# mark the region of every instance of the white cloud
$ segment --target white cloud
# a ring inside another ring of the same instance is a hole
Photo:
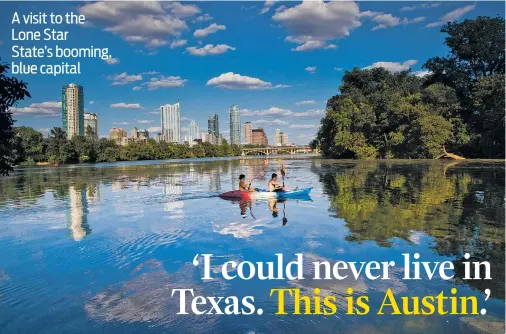
[[[147,130],[150,134],[153,133],[160,133],[161,131],[161,127],[151,127],[147,128]]]
[[[403,19],[396,17],[391,14],[379,13],[372,13],[372,20],[378,24],[372,28],[373,32],[375,30],[388,28],[397,26],[401,24],[405,25],[413,23],[418,23],[424,21],[426,17],[417,17],[411,20],[405,17]]]
[[[147,85],[149,91],[150,90],[155,90],[161,88],[170,88],[183,87],[187,80],[182,78],[178,76],[172,76],[166,77],[162,75],[158,77],[151,78],[150,81],[144,83],[141,85]]]
[[[177,48],[183,46],[187,44],[187,40],[178,39],[171,42],[170,47],[172,49]]]
[[[128,122],[114,122],[111,124],[116,125],[123,125],[123,126],[131,124]]]
[[[312,1],[304,1],[300,4],[276,13],[273,17],[274,20],[279,22],[289,30],[294,32],[296,36],[311,36],[317,40],[330,40],[349,36],[352,29],[361,26],[361,22],[358,20],[359,12],[359,8],[357,4],[353,2],[344,2],[336,1],[326,2],[318,0]]]
[[[111,58],[113,57],[106,59],[105,61],[108,65],[112,65],[120,63],[120,62],[119,58]]]
[[[291,117],[310,118],[319,117],[323,114],[323,110],[311,110],[304,112],[294,112],[290,110],[276,107],[272,107],[265,110],[257,110],[241,109],[241,115],[244,117]]]
[[[137,123],[140,124],[149,124],[155,122],[152,120],[138,120]]]
[[[132,89],[132,90],[137,91],[138,91],[142,90],[142,86],[134,86]]]
[[[132,43],[141,43],[149,47],[159,47],[168,44],[167,39],[172,36],[178,36],[188,28],[185,22],[176,15],[183,15],[185,12],[176,8],[178,6],[173,3],[166,7],[168,11],[163,7],[161,2],[150,1],[126,2],[98,1],[100,2],[88,3],[78,8],[79,13],[86,16],[87,21],[97,26],[102,26],[104,30],[110,32],[119,36],[125,40]]]
[[[142,76],[143,75],[137,74],[130,75],[125,72],[122,73],[108,76],[107,79],[113,81],[112,85],[125,85],[133,82],[143,80]]]
[[[258,78],[251,77],[233,73],[234,72],[228,72],[220,75],[220,76],[212,78],[205,84],[208,86],[212,86],[219,87],[227,89],[245,89],[260,90],[282,88],[286,88],[291,86],[287,85],[277,85],[273,86],[272,83],[264,81]]]
[[[241,109],[241,114],[246,117],[253,116],[289,116],[293,114],[294,113],[290,110],[284,109],[276,107],[272,107],[266,110],[255,110]]]
[[[400,8],[400,11],[411,11],[420,8],[431,8],[438,7],[442,4],[441,3],[435,2],[426,2],[428,3],[424,3],[417,5],[417,4],[409,6],[405,6]]]
[[[415,65],[417,62],[417,60],[408,60],[402,63],[398,62],[376,62],[369,66],[362,68],[364,69],[383,68],[389,71],[394,73],[409,70],[411,66]]]
[[[213,20],[213,17],[209,14],[206,13],[206,14],[196,17],[193,21],[193,23],[202,22]]]
[[[301,112],[293,113],[293,116],[297,117],[306,118],[317,118],[322,116],[324,112],[324,110],[318,109],[312,109],[314,110],[309,110],[305,112]]]
[[[305,72],[306,71],[312,74],[316,72],[317,67],[315,66],[309,66],[305,68]]]
[[[452,22],[460,18],[475,8],[476,4],[472,4],[464,7],[458,8],[446,14],[439,19],[440,20],[426,25],[425,27],[428,28],[439,26],[444,24],[448,22]]]
[[[279,126],[288,125],[288,122],[282,120],[276,119],[272,120],[256,120],[252,122],[253,124],[258,125],[275,126]]]
[[[344,69],[340,67],[335,67],[334,70],[338,71],[342,71]]]
[[[382,13],[373,17],[373,21],[379,24],[372,28],[372,30],[384,29],[384,28],[396,26],[400,24],[401,23],[401,19],[392,15],[393,14],[386,14]]]
[[[194,32],[193,36],[197,38],[202,38],[206,37],[211,34],[215,33],[221,30],[226,30],[226,26],[222,25],[219,25],[215,23],[213,23],[207,27],[202,29],[198,29]]]
[[[412,72],[412,74],[418,77],[423,77],[427,75],[431,74],[431,72],[426,70],[419,70],[421,71],[416,71]]]
[[[185,48],[191,55],[198,56],[202,56],[217,55],[222,54],[228,51],[228,50],[235,51],[236,49],[237,48],[224,44],[220,44],[216,45],[210,44],[208,44],[200,48],[194,46]]]
[[[20,108],[16,107],[13,107],[9,110],[16,116],[30,115],[33,116],[41,116],[52,117],[61,116],[62,110],[62,103],[55,101],[45,101],[47,102],[35,103],[29,105],[29,106]]]
[[[314,100],[306,100],[297,102],[296,103],[297,106],[303,105],[314,104],[317,102]]]
[[[319,125],[317,124],[291,124],[289,127],[293,129],[314,129],[319,127]]]
[[[264,6],[261,10],[259,14],[262,15],[268,12],[273,5],[274,5],[275,1],[273,0],[267,0],[266,2],[265,0]]]
[[[92,100],[88,103],[91,105],[93,105],[95,103],[94,100]]]
[[[170,13],[176,17],[180,18],[184,18],[193,16],[202,12],[201,11],[197,6],[192,4],[186,5],[184,5],[178,2],[165,2],[164,4],[164,8],[168,10]]]
[[[112,104],[111,103],[110,108],[119,109],[143,109],[143,108],[140,104],[136,103],[127,103],[122,102],[118,103]]]
[[[296,47],[291,49],[291,51],[295,51],[300,52],[307,51],[324,48],[326,44],[324,41],[308,41]]]

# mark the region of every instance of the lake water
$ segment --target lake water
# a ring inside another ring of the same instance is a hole
[[[450,161],[362,162],[309,159],[272,161],[266,166],[261,159],[234,159],[214,161],[146,162],[17,169],[10,177],[0,178],[0,333],[85,333],[96,332],[119,333],[142,332],[187,333],[402,333],[504,333],[505,295],[505,177],[504,162],[454,162]],[[312,276],[311,261],[394,261],[402,264],[402,253],[416,253],[425,261],[452,261],[456,267],[454,280],[445,281],[437,277],[432,280],[404,281],[401,270],[394,270],[390,281],[369,279],[277,281],[201,280],[202,268],[192,266],[195,254],[214,253],[211,264],[216,271],[227,260],[272,261],[279,252],[292,261],[297,253],[304,253],[304,276]],[[398,296],[423,296],[449,292],[455,286],[459,296],[478,296],[479,308],[487,308],[486,316],[378,316],[376,312],[388,287]],[[208,296],[255,296],[255,308],[263,308],[263,315],[241,316],[178,316],[179,300],[170,294],[174,288],[194,288],[197,294]],[[223,200],[217,194],[234,189],[241,172],[253,179],[255,186],[265,187],[270,173],[278,172],[284,166],[287,187],[314,186],[309,198],[276,203],[267,201],[239,202]],[[301,288],[301,293],[311,294],[317,286],[324,294],[337,296],[338,310],[333,316],[313,315],[276,316],[277,300],[269,297],[269,289],[281,287]],[[492,280],[465,280],[462,262],[467,251],[475,261],[489,261],[492,265]],[[355,296],[368,295],[372,311],[366,316],[346,316],[345,297],[350,286]],[[484,290],[491,289],[491,297],[486,302]]]

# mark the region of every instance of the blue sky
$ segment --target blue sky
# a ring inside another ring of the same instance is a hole
[[[415,75],[423,75],[421,66],[429,57],[446,55],[448,51],[443,43],[445,35],[439,31],[443,22],[473,18],[481,15],[504,16],[504,2],[324,2],[320,1],[296,2],[238,2],[159,2],[141,3],[127,2],[103,3],[81,2],[0,3],[0,55],[4,63],[19,62],[35,64],[57,63],[61,60],[12,59],[12,45],[33,46],[93,47],[108,48],[114,60],[107,62],[98,58],[80,59],[82,75],[19,75],[28,85],[32,98],[19,103],[15,111],[16,125],[26,125],[42,131],[61,125],[61,85],[74,82],[84,86],[86,111],[99,114],[99,136],[107,136],[111,127],[118,126],[129,130],[135,126],[157,132],[160,125],[159,106],[180,101],[184,128],[192,118],[206,131],[208,115],[216,113],[220,116],[220,130],[228,140],[228,110],[232,104],[238,104],[242,111],[241,122],[251,121],[256,126],[264,126],[271,144],[276,127],[289,134],[289,141],[305,145],[313,137],[324,111],[326,100],[336,94],[344,72],[355,67],[382,66],[392,71],[411,69]],[[69,32],[69,40],[61,42],[12,42],[11,30],[41,30],[46,26],[11,25],[12,16],[16,11],[20,14],[42,11],[62,14],[72,11],[86,15],[86,26],[47,26]]]

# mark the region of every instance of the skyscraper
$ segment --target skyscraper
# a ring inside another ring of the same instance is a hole
[[[250,122],[246,122],[245,125],[245,144],[247,145],[252,144],[252,123]]]
[[[178,101],[177,103],[172,105],[168,104],[160,107],[161,113],[161,124],[162,136],[163,140],[168,142],[179,143],[181,139],[181,133],[180,110],[180,102]]]
[[[98,140],[98,115],[95,113],[84,113],[84,135]]]
[[[208,133],[213,136],[211,136],[211,140],[213,144],[218,144],[219,136],[219,121],[218,116],[219,115],[215,114],[213,115],[209,115],[208,122]]]
[[[194,120],[191,120],[189,125],[188,128],[188,133],[187,140],[191,146],[192,144],[193,146],[194,140],[199,139],[200,134],[200,130],[199,127]]]
[[[286,133],[281,132],[280,134],[281,140],[281,145],[279,146],[289,146],[288,139],[288,134]]]
[[[268,146],[268,139],[265,133],[263,128],[259,127],[259,128],[252,129],[252,144],[255,145],[264,146],[264,147]]]
[[[241,140],[240,111],[239,107],[236,105],[232,105],[229,112],[230,114],[230,144],[240,145],[241,144]]]
[[[282,146],[281,143],[281,133],[280,129],[276,129],[275,131],[274,138],[274,146]]]
[[[84,100],[83,87],[72,83],[67,85],[62,85],[62,129],[66,132],[68,140],[76,136],[84,136]]]

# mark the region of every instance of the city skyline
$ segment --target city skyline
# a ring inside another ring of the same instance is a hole
[[[461,21],[483,15],[494,17],[504,15],[504,2],[462,2],[420,3],[416,6],[409,2],[310,2],[255,2],[248,6],[240,2],[193,2],[176,3],[178,10],[158,2],[143,3],[127,2],[120,6],[116,3],[32,3],[30,9],[20,3],[5,3],[5,11],[23,13],[41,11],[65,12],[71,10],[85,15],[89,24],[84,27],[66,26],[72,39],[65,43],[83,47],[92,42],[96,47],[108,47],[113,58],[107,60],[80,58],[83,75],[77,76],[64,75],[55,77],[20,75],[16,77],[27,82],[32,98],[21,101],[13,110],[17,126],[30,126],[46,135],[51,128],[61,125],[62,96],[59,91],[64,84],[75,82],[86,88],[85,112],[98,114],[100,119],[99,137],[107,137],[108,128],[143,126],[152,134],[160,132],[159,105],[182,98],[185,111],[181,121],[181,129],[187,128],[191,118],[204,130],[208,114],[217,114],[221,119],[224,138],[230,138],[229,110],[232,103],[240,106],[241,128],[247,120],[255,127],[263,126],[272,144],[275,128],[282,128],[296,144],[307,144],[313,137],[324,114],[326,100],[336,94],[344,72],[355,67],[368,68],[383,67],[392,72],[411,70],[413,75],[424,75],[423,63],[431,57],[447,55],[449,49],[443,44],[445,35],[439,31],[445,20]],[[14,43],[10,39],[10,22],[0,22],[0,49],[4,62],[15,61],[10,51]],[[164,28],[158,31],[144,22],[159,22]],[[134,39],[128,23],[137,24]],[[32,42],[39,47],[51,42]],[[43,60],[31,59],[36,64]],[[164,26],[170,22],[178,24]]]

